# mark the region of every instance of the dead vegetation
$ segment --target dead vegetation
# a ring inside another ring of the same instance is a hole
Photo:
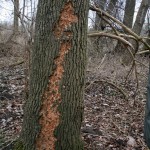
[[[85,144],[85,149],[90,150],[105,150],[103,149],[112,150],[146,150],[147,148],[144,142],[143,135],[143,124],[145,107],[146,97],[146,92],[148,68],[147,69],[149,59],[148,56],[142,56],[137,55],[136,58],[141,63],[137,63],[137,74],[133,71],[127,78],[127,76],[132,66],[124,66],[121,61],[121,55],[113,51],[114,46],[115,48],[116,40],[110,46],[108,38],[102,38],[100,43],[101,47],[101,51],[95,52],[94,48],[92,43],[94,42],[92,38],[87,40],[89,45],[88,56],[88,63],[86,79],[85,94],[85,100],[84,116],[83,125],[81,130],[83,139]],[[1,135],[0,140],[2,144],[0,145],[0,149],[4,149],[6,145],[10,145],[10,147],[6,146],[9,150],[11,146],[12,141],[18,137],[21,129],[22,117],[23,113],[22,106],[24,102],[25,74],[27,67],[22,63],[16,63],[21,61],[26,62],[24,48],[22,48],[21,55],[16,56],[16,52],[11,54],[11,56],[5,56],[1,57],[1,69],[0,67],[1,78],[0,80],[1,84],[0,91],[1,89],[0,102],[0,117]],[[137,80],[136,75],[138,75],[138,90],[137,87]],[[18,45],[13,43],[13,47]]]
[[[86,86],[85,95],[85,116],[83,124],[83,135],[85,142],[85,149],[96,150],[101,150],[105,149],[110,150],[144,150],[148,149],[144,143],[143,134],[144,113],[145,109],[147,80],[148,68],[147,68],[140,64],[137,66],[138,76],[138,90],[137,87],[137,82],[134,71],[126,81],[126,78],[131,66],[125,67],[119,62],[120,56],[117,54],[112,55],[110,52],[104,55],[105,58],[102,63],[98,58],[93,59],[89,62],[89,66],[87,76],[87,83],[91,83]],[[148,65],[149,57],[144,57],[138,56],[138,60],[143,62],[146,65]],[[126,94],[127,98],[124,98]]]

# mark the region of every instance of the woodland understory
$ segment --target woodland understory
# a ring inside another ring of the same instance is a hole
[[[147,150],[143,137],[143,127],[146,97],[146,92],[148,68],[146,65],[147,63],[148,66],[149,56],[142,55],[138,55],[136,59],[142,63],[137,63],[137,70],[135,73],[134,69],[128,77],[131,67],[131,65],[125,67],[121,62],[122,55],[112,51],[107,52],[103,55],[100,55],[100,52],[96,52],[90,51],[91,41],[90,43],[88,39],[88,64],[86,72],[86,81],[84,99],[84,118],[81,130],[84,143],[85,150]],[[0,127],[0,150],[11,150],[11,144],[18,137],[21,130],[22,119],[23,115],[23,106],[25,94],[26,81],[27,65],[23,60],[27,57],[21,50],[20,44],[13,48],[16,49],[10,54],[1,56],[0,65]],[[17,48],[20,49],[20,53],[16,53]],[[106,38],[102,38],[105,43]],[[112,47],[108,47],[107,49],[112,49]]]
[[[77,46],[79,50],[83,50],[87,39],[87,61],[84,96],[84,115],[81,130],[81,135],[85,150],[148,150],[144,140],[144,128],[145,106],[146,102],[148,78],[150,55],[149,51],[150,47],[149,43],[150,29],[150,15],[149,4],[147,0],[138,1],[134,0],[91,0],[89,6],[88,24],[82,28],[79,25],[86,22],[84,17],[79,19],[78,26],[76,24],[78,19],[72,20],[68,19],[69,27],[71,22],[71,29],[80,28],[75,30],[77,34],[73,34],[64,30],[64,26],[60,26],[60,31],[70,35],[74,35],[73,39],[68,36],[64,36],[64,41],[70,39],[77,44],[72,45],[72,49],[75,54],[74,58],[83,58],[78,57],[73,48]],[[13,20],[13,25],[7,20],[8,24],[0,23],[0,150],[13,150],[14,141],[17,140],[21,132],[23,118],[27,114],[22,112],[25,100],[33,100],[27,97],[29,85],[29,74],[32,73],[32,65],[36,65],[31,61],[35,62],[41,59],[33,59],[35,48],[37,43],[42,44],[36,49],[39,50],[44,44],[40,41],[36,43],[36,33],[35,23],[42,19],[36,19],[36,15],[37,1],[35,0],[28,2],[25,0],[19,5],[19,0],[12,1],[14,9],[10,12],[14,15]],[[70,14],[74,14],[74,10],[71,1],[67,1],[65,9],[61,9],[66,13],[60,13],[60,24],[63,18],[69,18]],[[78,63],[83,59],[76,59],[74,68],[81,67]],[[43,63],[39,62],[37,69],[47,63],[45,56]],[[40,51],[49,59],[51,55],[45,55],[52,51]],[[50,31],[41,27],[38,32]],[[29,145],[34,145],[34,140],[30,143],[30,138],[27,137]],[[86,31],[88,25],[88,32],[84,35],[81,31]],[[31,7],[31,11],[26,9],[27,4]],[[56,49],[51,49],[53,43],[49,47],[46,45],[50,50],[54,51]],[[67,102],[67,108],[69,108],[68,99],[64,98]],[[81,41],[76,41],[82,35]],[[69,71],[74,69],[68,69],[71,65],[66,66]],[[63,68],[64,73],[70,74]],[[48,43],[52,43],[53,41],[53,37]],[[77,16],[83,16],[80,12]],[[48,10],[43,8],[38,7],[42,10]],[[72,57],[68,58],[73,62]],[[48,24],[43,24],[46,28]],[[45,71],[41,71],[45,76]],[[39,1],[42,3],[46,6],[43,1]],[[82,0],[82,2],[86,3],[86,1]],[[75,1],[77,5],[79,1]],[[75,12],[79,12],[77,8]],[[38,35],[42,39],[44,37]],[[50,10],[55,10],[55,7]],[[84,75],[84,70],[81,69]],[[35,129],[34,126],[30,129]],[[53,18],[55,21],[55,14]],[[85,36],[89,38],[82,38]],[[9,0],[7,4],[11,2]],[[44,68],[46,72],[48,70]],[[32,77],[30,81],[34,79]],[[80,124],[78,129],[80,130]]]

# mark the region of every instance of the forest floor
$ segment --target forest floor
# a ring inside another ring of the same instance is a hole
[[[89,61],[86,77],[86,82],[84,100],[85,107],[84,110],[84,117],[83,124],[81,129],[82,133],[82,139],[84,140],[85,150],[148,150],[144,142],[143,137],[143,128],[145,107],[146,97],[146,92],[147,80],[148,68],[141,64],[137,64],[137,71],[135,75],[134,70],[126,82],[126,78],[131,66],[127,67],[121,65],[118,61],[118,56],[112,56],[109,53],[102,62],[97,58],[92,59],[92,61]],[[7,58],[9,57],[1,59],[0,64],[0,150],[4,150],[6,146],[7,146],[8,150],[12,150],[6,145],[8,145],[18,137],[21,129],[23,111],[22,107],[24,102],[25,75],[26,68],[23,64],[15,66],[9,66],[9,64],[15,63],[18,58]],[[148,66],[148,57],[139,57],[138,59],[144,64]],[[137,81],[136,74],[139,77]],[[138,81],[138,89],[137,86],[137,82]]]

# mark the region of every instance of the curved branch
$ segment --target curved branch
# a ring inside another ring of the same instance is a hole
[[[141,41],[150,51],[150,45],[146,42],[143,40],[143,38],[138,35],[126,26],[121,22],[112,16],[108,14],[108,13],[104,11],[99,8],[96,7],[92,5],[90,5],[89,8],[90,10],[94,11],[98,12],[97,13],[100,17],[104,16],[108,18],[109,19],[110,19],[119,25],[127,32],[133,36],[139,41]]]

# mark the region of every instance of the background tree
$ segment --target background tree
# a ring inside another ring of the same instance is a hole
[[[14,0],[14,32],[17,32],[18,31],[19,23],[19,17],[18,19],[19,12],[19,0]]]
[[[110,0],[110,1],[107,8],[107,12],[108,12],[113,15],[114,12],[113,11],[116,5],[118,0]]]
[[[125,11],[123,22],[127,27],[132,28],[133,23],[133,19],[134,15],[135,7],[136,0],[126,0]]]
[[[35,36],[34,46],[32,54],[32,58],[30,74],[29,93],[29,97],[26,101],[24,112],[24,118],[21,138],[21,143],[16,146],[23,146],[23,149],[28,150],[41,149],[49,150],[47,149],[56,150],[81,150],[83,147],[80,137],[80,131],[83,112],[83,98],[84,80],[86,60],[87,23],[88,1],[82,0],[81,1],[73,0],[68,2],[67,0],[61,1],[60,0],[52,1],[43,0],[39,1],[37,15],[36,19]]]
[[[148,10],[149,6],[150,8],[150,4],[149,0],[142,0],[140,7],[138,11],[136,19],[133,27],[133,31],[138,34],[140,35],[143,25],[145,20],[146,14]]]
[[[103,24],[102,26],[103,23],[101,19],[97,13],[96,12],[95,23],[95,30],[101,30],[102,27],[103,29]],[[105,9],[105,7],[107,0],[94,0],[95,5],[103,10]]]
[[[135,22],[133,27],[133,31],[139,35],[141,34],[142,28],[145,21],[146,15],[148,10],[150,6],[150,1],[148,0],[142,0],[140,7],[137,14]],[[135,49],[135,51],[138,51],[138,47],[139,48],[136,42],[134,40],[132,43]]]
[[[135,4],[136,0],[126,0],[124,14],[123,22],[124,24],[125,25],[130,28],[132,28],[134,14],[135,8]],[[115,49],[116,51],[117,52],[122,53],[122,51],[124,48],[123,44],[120,42],[118,42]]]

